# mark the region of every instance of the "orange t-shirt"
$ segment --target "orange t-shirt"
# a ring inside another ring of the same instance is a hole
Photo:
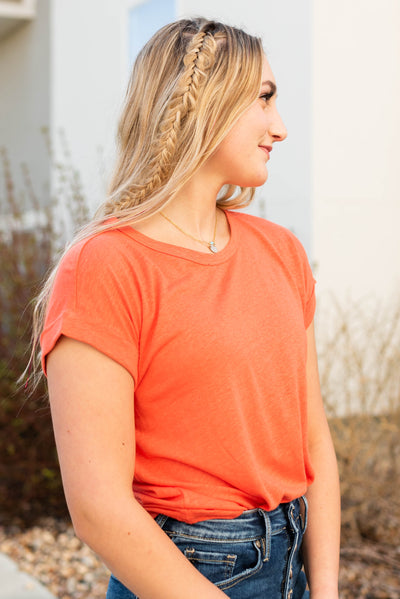
[[[287,230],[263,219],[235,212],[226,212],[232,233],[229,244],[217,254],[206,254],[153,240],[129,227],[101,233],[72,247],[62,262],[57,275],[41,340],[43,361],[62,334],[90,344],[124,366],[135,380],[136,461],[133,488],[136,497],[152,515],[160,513],[191,523],[209,518],[233,518],[245,510],[259,507],[270,510],[303,494],[313,477],[307,446],[306,395],[306,329],[312,321],[315,307],[314,280],[304,251],[299,241]]]

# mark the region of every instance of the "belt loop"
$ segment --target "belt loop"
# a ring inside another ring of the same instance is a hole
[[[161,513],[156,516],[155,520],[160,527],[162,530],[165,524],[169,517]]]
[[[271,524],[269,516],[267,512],[260,508],[258,511],[263,518],[265,526],[265,534],[263,540],[262,538],[263,544],[263,562],[267,562],[270,558],[271,544]]]
[[[308,517],[308,503],[307,499],[305,495],[304,495],[299,498],[303,501],[304,511],[300,508],[300,513],[303,527],[303,531],[305,531],[307,527]]]

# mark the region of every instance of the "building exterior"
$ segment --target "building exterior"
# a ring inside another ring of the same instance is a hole
[[[398,0],[334,0],[239,1],[219,0],[157,0],[17,0],[0,2],[0,146],[6,147],[16,181],[21,161],[28,165],[36,195],[45,204],[58,190],[51,163],[68,160],[81,174],[84,191],[93,207],[103,199],[113,161],[116,124],[132,60],[139,47],[157,27],[177,17],[199,15],[221,19],[261,36],[278,83],[280,110],[289,131],[288,139],[274,151],[270,165],[270,181],[260,190],[250,211],[290,227],[304,243],[314,267],[319,297],[332,294],[341,301],[372,296],[384,300],[398,294],[400,283],[400,236],[396,228],[400,218],[400,181],[397,168],[400,161],[400,113],[397,106],[400,95],[400,7]]]

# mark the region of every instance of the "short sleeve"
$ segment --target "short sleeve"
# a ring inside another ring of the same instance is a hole
[[[294,253],[293,258],[295,262],[293,266],[296,272],[297,283],[301,298],[303,307],[304,321],[305,328],[308,328],[312,322],[315,314],[316,305],[315,286],[316,281],[313,274],[305,249],[297,237],[292,233],[288,231],[293,244]]]
[[[136,382],[138,367],[138,353],[141,317],[141,301],[138,282],[134,272],[134,268],[129,259],[129,251],[123,246],[125,237],[118,230],[97,235],[74,246],[68,251],[59,265],[48,306],[41,338],[42,366],[46,374],[46,357],[54,347],[61,335],[67,336],[90,345],[119,363],[128,370]]]
[[[306,283],[306,292],[304,306],[304,319],[305,327],[308,328],[312,322],[314,318],[316,306],[315,287],[315,280],[312,274],[310,267],[307,262],[308,268]]]

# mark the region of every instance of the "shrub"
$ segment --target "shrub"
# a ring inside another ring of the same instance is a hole
[[[342,502],[342,528],[344,541],[359,537],[400,546],[400,500],[398,494],[398,484],[400,476],[400,304],[397,300],[383,304],[370,299],[363,302],[348,303],[345,310],[338,302],[331,300],[328,307],[319,313],[318,320],[321,324],[321,340],[319,344],[319,354],[321,389],[330,420],[331,429],[338,459],[341,480]]]
[[[34,192],[27,167],[22,165],[24,188],[16,191],[6,149],[1,148],[1,161],[5,185],[4,193],[1,198],[0,210],[2,215],[0,231],[1,278],[0,299],[0,452],[4,457],[0,466],[0,494],[2,498],[2,511],[0,518],[5,518],[18,513],[26,524],[45,512],[56,515],[66,513],[44,381],[30,396],[26,385],[22,388],[16,384],[28,361],[31,329],[32,300],[38,292],[44,276],[49,269],[55,255],[65,241],[66,232],[79,225],[89,216],[78,173],[71,164],[65,147],[63,164],[53,161],[53,170],[56,192],[56,200],[52,199],[45,205],[40,203]]]

